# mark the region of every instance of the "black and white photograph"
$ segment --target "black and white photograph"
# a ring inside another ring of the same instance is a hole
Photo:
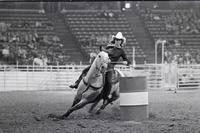
[[[179,0],[163,1],[98,1],[87,0],[83,1],[71,0],[51,0],[24,0],[20,1],[14,0],[4,0],[0,2],[0,133],[200,133],[200,1],[183,1]]]

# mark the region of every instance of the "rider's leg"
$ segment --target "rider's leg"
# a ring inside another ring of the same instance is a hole
[[[105,80],[105,84],[103,88],[102,94],[102,98],[104,99],[108,99],[106,100],[110,99],[108,97],[110,93],[112,86],[112,70],[110,70],[106,72]]]
[[[78,88],[78,86],[83,76],[87,73],[90,68],[90,66],[89,66],[85,68],[82,72],[78,79],[78,80],[75,81],[75,84],[68,86],[71,88]]]

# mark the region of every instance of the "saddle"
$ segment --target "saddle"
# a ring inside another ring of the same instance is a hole
[[[118,71],[114,70],[113,72],[112,70],[112,84],[114,84],[118,82],[119,82],[120,78],[120,75]]]

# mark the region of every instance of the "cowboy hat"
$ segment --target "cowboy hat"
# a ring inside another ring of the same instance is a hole
[[[126,38],[121,34],[123,33],[119,32],[115,35],[112,35],[111,43],[114,43],[115,39],[120,40],[122,40],[122,44],[120,45],[124,45],[126,42]]]

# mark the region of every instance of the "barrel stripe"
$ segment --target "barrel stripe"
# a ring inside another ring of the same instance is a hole
[[[120,93],[136,92],[143,92],[147,91],[146,82],[146,78],[142,77],[128,77],[124,78],[121,78],[120,81]]]
[[[120,106],[129,106],[144,105],[148,105],[148,92],[133,92],[131,93],[120,93]]]
[[[147,92],[147,88],[146,90],[138,90],[140,89],[134,90],[134,87],[132,87],[133,89],[132,90],[128,89],[121,90],[120,93],[128,93],[141,92]]]

